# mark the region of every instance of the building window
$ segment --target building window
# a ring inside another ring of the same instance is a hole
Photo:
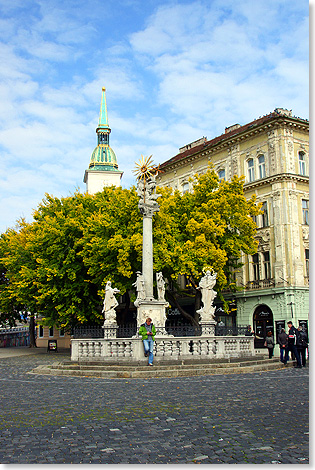
[[[306,166],[305,159],[305,153],[301,151],[299,153],[299,174],[304,176],[305,174],[306,176],[306,169],[305,164]]]
[[[305,249],[305,256],[306,272],[308,279],[309,277],[309,249]]]
[[[60,337],[64,337],[65,336],[65,332],[63,328],[59,330],[59,335]]]
[[[265,279],[271,279],[271,273],[270,258],[270,254],[269,252],[265,252],[263,253],[264,259],[264,269]]]
[[[225,180],[225,170],[223,169],[224,170],[220,170],[218,173],[219,179],[220,181]]]
[[[53,327],[50,327],[49,330],[49,337],[53,337],[54,335],[54,331]]]
[[[266,174],[265,167],[265,159],[264,155],[262,155],[258,157],[259,173],[259,177],[260,179],[265,178]]]
[[[38,330],[38,332],[39,338],[43,338],[44,336],[44,330],[42,325],[39,325]]]
[[[190,183],[186,182],[182,184],[182,190],[183,194],[189,191],[189,184]]]
[[[267,202],[264,202],[261,208],[262,212],[263,210],[262,217],[262,227],[267,227],[269,225],[268,214],[267,206]]]
[[[248,180],[249,182],[253,182],[255,180],[254,169],[254,161],[253,159],[249,159],[247,163],[248,167]]]
[[[305,225],[309,225],[309,201],[307,200],[302,200],[302,206],[303,220],[303,224]]]
[[[259,255],[257,252],[256,254],[252,256],[253,267],[253,271],[254,281],[258,281],[260,280],[260,276],[259,259]]]

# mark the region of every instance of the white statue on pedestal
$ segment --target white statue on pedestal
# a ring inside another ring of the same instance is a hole
[[[163,278],[162,272],[159,272],[157,273],[156,274],[157,287],[158,299],[160,301],[165,301],[165,282]]]
[[[112,288],[111,285],[111,281],[107,281],[105,289],[105,296],[104,300],[102,313],[104,314],[104,318],[106,323],[116,323],[116,311],[115,309],[119,304],[116,298],[115,299],[115,294],[119,293],[121,291],[116,288]]]
[[[136,283],[131,284],[135,287],[136,287],[137,294],[137,298],[134,304],[137,308],[139,305],[139,301],[144,300],[145,300],[146,296],[145,285],[144,277],[142,273],[141,272],[137,272],[137,278],[135,282]]]
[[[214,321],[215,317],[214,313],[215,309],[213,306],[213,302],[217,294],[213,289],[216,282],[217,273],[208,271],[201,279],[197,288],[201,291],[203,307],[197,311],[201,317],[201,321]]]

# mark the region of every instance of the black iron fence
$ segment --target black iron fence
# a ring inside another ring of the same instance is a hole
[[[71,334],[74,338],[78,339],[91,338],[103,338],[104,336],[104,331],[102,327],[98,325],[93,325],[91,326],[78,326],[73,328],[71,332]]]
[[[106,336],[106,330],[113,332],[113,328],[104,328],[98,324],[93,326],[78,326],[72,329],[72,334],[75,339],[92,338],[104,338],[104,332]],[[174,323],[166,322],[165,329],[167,333],[176,337],[195,336],[200,336],[202,332],[201,326],[195,326],[188,324],[179,325]],[[232,336],[245,335],[248,326],[236,326],[230,327],[215,325],[215,336]],[[132,324],[119,325],[116,329],[116,338],[129,338],[135,336],[138,332],[136,323],[130,323]],[[157,335],[159,332],[159,328],[157,328]]]
[[[215,330],[215,335],[218,336],[241,336],[245,335],[248,330],[248,326],[240,326],[242,325],[234,326],[224,326],[216,325]]]

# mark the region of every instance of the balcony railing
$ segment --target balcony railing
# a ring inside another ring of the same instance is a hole
[[[265,279],[261,280],[249,281],[246,285],[246,289],[263,289],[268,288],[275,287],[275,281],[272,279]]]

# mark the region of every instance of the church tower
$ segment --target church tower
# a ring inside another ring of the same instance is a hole
[[[109,145],[109,135],[111,131],[108,122],[106,99],[106,89],[103,87],[98,127],[96,128],[97,138],[97,145],[91,156],[89,167],[85,172],[83,183],[86,183],[86,193],[93,194],[102,191],[105,186],[120,186],[120,182],[123,172],[119,171],[116,155]]]

